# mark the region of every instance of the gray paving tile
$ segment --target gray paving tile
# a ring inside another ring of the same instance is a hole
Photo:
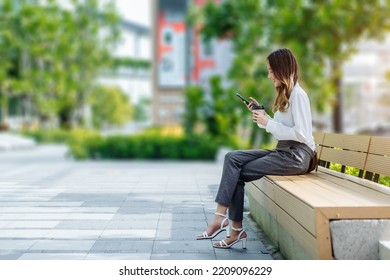
[[[210,252],[214,251],[210,240],[199,240],[187,241],[189,240],[181,241],[159,241],[157,240],[154,242],[153,253],[169,252],[170,253],[181,253],[204,252],[202,253]]]
[[[90,230],[70,229],[52,229],[47,233],[45,237],[49,239],[65,239],[82,240],[86,240],[97,239],[102,234],[103,230]]]
[[[136,252],[138,253],[132,253],[127,252],[123,253],[90,253],[86,256],[85,260],[150,260],[150,256],[151,256],[150,252],[144,253]]]
[[[94,253],[120,253],[129,252],[146,253],[151,252],[153,246],[154,240],[148,241],[140,241],[128,240],[116,239],[112,240],[97,240],[89,252]]]
[[[138,240],[149,239],[153,239],[155,238],[156,230],[154,229],[126,229],[124,230],[120,229],[116,230],[106,229],[101,235],[100,237],[103,238],[120,238],[118,239],[129,238]]]
[[[82,260],[86,259],[87,255],[86,253],[24,253],[17,259],[22,260]]]
[[[40,240],[38,241],[32,246],[30,248],[31,251],[48,251],[46,252],[54,251],[58,251],[58,250],[74,252],[75,251],[89,251],[92,247],[95,242],[95,240],[63,240],[56,239],[52,240]]]
[[[157,228],[158,230],[177,229],[196,229],[202,233],[205,229],[205,222],[203,221],[187,221],[189,220],[184,221],[164,220],[160,220]]]
[[[12,254],[12,251],[28,250],[31,246],[37,242],[37,240],[15,239],[0,239],[0,253],[4,252],[5,251],[10,251]]]
[[[7,221],[1,221],[0,219],[0,228],[5,228],[11,223],[13,222],[10,221],[5,220]]]
[[[112,221],[107,225],[106,229],[111,230],[130,230],[128,229],[134,230],[138,230],[136,229],[143,230],[147,229],[154,230],[157,228],[158,221],[151,221],[147,223],[146,222],[136,221]]]
[[[171,241],[169,240],[176,241],[191,241],[195,240],[197,235],[202,233],[204,231],[197,229],[178,229],[172,228],[174,229],[157,229],[155,239],[157,240],[161,240]]]
[[[16,222],[11,222],[4,226],[0,226],[0,228],[7,229],[5,228],[20,229],[25,229],[29,228],[34,229],[49,229],[54,228],[61,222],[57,221],[14,221]]]
[[[0,260],[15,260],[19,259],[22,255],[22,253],[0,253]]]
[[[48,234],[49,230],[47,229],[0,229],[0,239],[9,238],[13,239],[18,238],[40,238],[44,237]]]
[[[55,147],[40,146],[26,153],[0,153],[0,259],[46,260],[55,259],[147,260],[151,259],[162,260],[188,259],[193,260],[240,259],[256,260],[271,259],[271,248],[264,241],[264,235],[256,227],[247,212],[244,216],[244,227],[247,228],[248,237],[247,250],[242,250],[238,246],[228,250],[213,249],[211,240],[196,241],[196,235],[204,231],[215,210],[214,200],[223,167],[212,162],[98,161],[73,161],[63,157],[65,149],[61,146]]]
[[[106,229],[109,222],[108,220],[104,221],[90,220],[75,220],[77,221],[69,220],[65,220],[60,222],[55,226],[55,229],[64,229],[85,230],[104,230]]]
[[[197,220],[205,220],[204,214],[202,212],[196,213],[192,213],[166,212],[163,211],[160,215],[159,219],[162,220],[182,221],[190,221],[194,223],[196,222],[200,222]]]

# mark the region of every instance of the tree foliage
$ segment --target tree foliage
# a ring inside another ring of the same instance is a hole
[[[191,136],[198,134],[206,134],[216,141],[222,140],[226,143],[234,143],[235,141],[237,125],[239,121],[239,110],[240,106],[239,101],[234,97],[234,93],[225,94],[225,91],[222,87],[222,81],[220,76],[212,76],[209,81],[210,85],[210,92],[207,92],[199,86],[193,85],[186,88],[185,95],[185,100],[184,127],[186,135]]]
[[[114,9],[113,4],[109,2],[101,7],[99,0],[71,0],[71,8],[67,9],[61,6],[58,0],[48,0],[44,6],[35,2],[24,0],[17,1],[3,0],[0,9],[0,93],[3,100],[11,96],[23,96],[29,100],[32,105],[32,109],[29,113],[38,116],[41,120],[50,119],[57,119],[63,128],[82,123],[82,112],[86,104],[87,96],[91,92],[95,80],[101,69],[109,65],[111,49],[119,37],[118,27],[119,19]],[[3,113],[7,104],[3,102]]]
[[[341,110],[342,102],[341,87],[342,65],[356,50],[357,43],[364,39],[381,39],[390,29],[390,0],[361,1],[357,0],[328,0],[324,1],[310,0],[299,0],[295,1],[281,0],[270,1],[246,0],[226,0],[217,5],[210,1],[199,11],[193,10],[189,17],[192,24],[202,26],[202,33],[206,39],[217,38],[231,38],[236,56],[230,71],[230,78],[242,89],[247,91],[250,95],[261,94],[267,106],[271,96],[265,82],[265,57],[272,50],[279,47],[288,47],[294,52],[300,65],[301,73],[301,84],[307,88],[313,103],[317,109],[322,110],[332,106],[334,113],[334,129],[338,131],[342,130],[341,121]],[[220,23],[225,16],[226,23]]]
[[[123,124],[127,121],[131,120],[133,116],[133,108],[130,104],[129,98],[123,91],[116,87],[96,86],[89,96],[90,100],[89,101],[91,105],[92,115],[92,123],[94,128],[99,129],[106,125],[119,125]]]

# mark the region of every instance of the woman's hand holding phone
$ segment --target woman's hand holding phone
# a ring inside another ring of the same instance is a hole
[[[270,117],[268,115],[264,110],[253,110],[252,112],[252,116],[253,122],[254,122],[261,125],[265,127],[267,124]]]
[[[251,111],[252,111],[254,106],[259,106],[259,104],[257,100],[251,97],[249,97],[249,98],[251,102],[248,104],[246,104],[247,108]]]
[[[266,126],[268,122],[269,117],[267,113],[266,113],[264,109],[253,109],[254,107],[259,106],[260,106],[257,100],[251,97],[249,97],[249,98],[251,102],[248,104],[244,103],[247,107],[252,113],[252,117],[254,122],[259,124],[263,126]]]
[[[245,98],[238,93],[236,93],[237,97],[239,97],[246,106],[250,111],[257,110],[263,110],[264,108],[264,106],[259,105],[259,103],[254,98],[250,97],[251,102]]]

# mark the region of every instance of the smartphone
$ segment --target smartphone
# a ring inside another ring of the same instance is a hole
[[[250,101],[249,101],[238,93],[235,94],[248,105],[250,104]]]
[[[253,104],[251,107],[252,110],[264,110],[264,106],[263,105],[259,105]],[[248,105],[252,102],[249,101],[238,93],[235,94]]]

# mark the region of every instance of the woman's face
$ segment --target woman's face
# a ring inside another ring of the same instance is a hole
[[[267,63],[268,77],[273,83],[275,87],[275,88],[279,86],[281,85],[279,84],[281,84],[279,80],[277,80],[268,62]]]

